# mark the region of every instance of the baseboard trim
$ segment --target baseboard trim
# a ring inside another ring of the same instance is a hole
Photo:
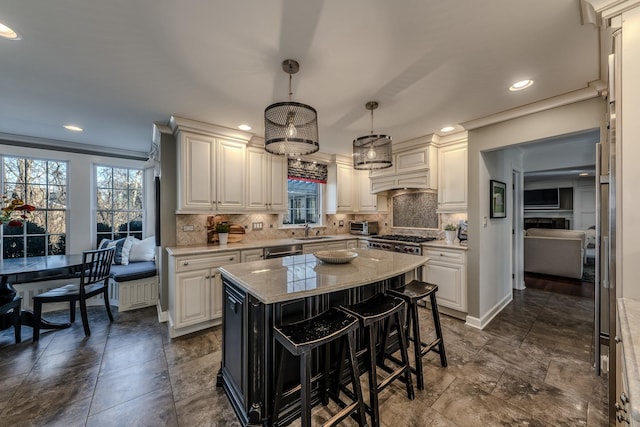
[[[466,316],[466,325],[482,330],[513,300],[513,296],[510,291],[504,298],[495,305],[483,316],[479,318],[471,316]]]
[[[168,321],[168,311],[163,311],[160,302],[160,300],[158,300],[156,305],[157,311],[158,320],[161,324]]]

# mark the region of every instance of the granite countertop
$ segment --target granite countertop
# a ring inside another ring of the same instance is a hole
[[[413,270],[424,264],[428,258],[400,253],[370,249],[354,249],[349,251],[358,252],[358,257],[346,264],[329,264],[321,262],[312,254],[302,255],[229,265],[219,268],[220,272],[244,290],[265,304],[277,303],[298,298],[334,292],[376,282],[400,275]]]
[[[301,240],[297,238],[273,239],[257,240],[244,242],[230,243],[226,245],[213,244],[207,245],[185,246],[167,247],[166,249],[169,254],[174,256],[202,254],[238,250],[256,249],[274,246],[297,244],[312,244],[326,242],[345,240],[352,240],[373,238],[376,236],[370,236],[346,234],[339,234],[331,236],[324,236],[320,239]],[[460,242],[448,243],[444,240],[436,240],[422,244],[423,247],[429,247],[447,249],[468,250],[466,246],[461,245]]]
[[[640,301],[627,298],[620,298],[617,302],[620,325],[622,344],[624,348],[624,360],[626,371],[626,376],[630,407],[631,409],[630,413],[631,417],[635,423],[640,422]]]

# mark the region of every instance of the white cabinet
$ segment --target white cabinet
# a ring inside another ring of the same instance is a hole
[[[468,192],[467,175],[467,142],[464,141],[439,148],[438,155],[438,212],[466,212],[467,208],[467,196]]]
[[[173,116],[170,121],[170,125],[177,139],[177,194],[177,213],[183,214],[216,213],[214,212],[243,213],[246,209],[245,193],[246,171],[246,145],[251,136],[250,134],[218,126]]]
[[[240,259],[239,251],[229,251],[212,254],[177,256],[170,255],[168,260],[169,264],[169,331],[172,338],[220,324],[222,313],[222,284],[218,267],[225,265],[238,263]]]
[[[327,200],[326,205],[328,214],[343,213],[347,213],[354,212],[354,173],[353,165],[335,162],[328,165],[327,190]]]
[[[242,263],[262,260],[264,259],[263,255],[263,251],[264,252],[262,248],[258,249],[252,249],[242,250],[241,253],[241,261]]]
[[[346,241],[346,249],[355,249],[359,247],[357,238],[353,240],[350,240]]]
[[[283,156],[278,156],[268,153],[261,147],[249,147],[247,150],[247,201],[246,206],[247,210],[252,210],[268,212],[284,212],[287,208],[287,158]]]
[[[428,141],[408,141],[409,148],[402,149],[394,152],[393,157],[393,167],[371,172],[371,192],[376,193],[396,189],[410,188],[429,189],[438,189],[437,162],[437,148]]]
[[[429,260],[423,268],[423,277],[425,281],[438,285],[437,300],[439,305],[450,308],[463,313],[467,313],[466,251],[462,250],[449,249],[423,248],[423,255],[429,257]]]
[[[328,214],[343,213],[376,213],[388,211],[386,196],[374,194],[372,194],[370,185],[369,172],[362,170],[354,170],[352,164],[337,161],[328,166],[327,195],[327,200],[326,205]]]
[[[371,185],[368,171],[360,170],[362,171],[354,171],[354,175],[358,186],[358,198],[359,202],[357,208],[357,212],[364,213],[374,213],[387,212],[388,208],[387,197],[384,195],[375,194],[371,192]]]
[[[322,250],[338,250],[347,248],[347,241],[334,241],[332,242],[312,243],[303,245],[303,253],[306,254],[313,253]]]

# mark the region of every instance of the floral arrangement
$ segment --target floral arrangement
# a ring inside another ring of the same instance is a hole
[[[457,230],[457,226],[454,224],[446,224],[444,228],[445,231],[453,231]]]
[[[24,220],[28,220],[30,213],[36,210],[34,206],[27,204],[25,204],[23,200],[15,198],[10,198],[4,194],[2,197],[2,202],[4,206],[0,212],[0,224],[6,224],[11,227],[17,227],[22,226]]]

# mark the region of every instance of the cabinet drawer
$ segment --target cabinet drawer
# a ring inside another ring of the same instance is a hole
[[[176,272],[195,270],[205,268],[213,268],[225,265],[239,263],[240,261],[240,256],[239,251],[229,251],[231,252],[218,253],[211,255],[195,255],[176,258]]]
[[[457,262],[462,263],[464,260],[464,253],[461,251],[451,251],[443,250],[427,249],[423,249],[423,256],[429,257],[432,260],[444,260],[452,262]]]

